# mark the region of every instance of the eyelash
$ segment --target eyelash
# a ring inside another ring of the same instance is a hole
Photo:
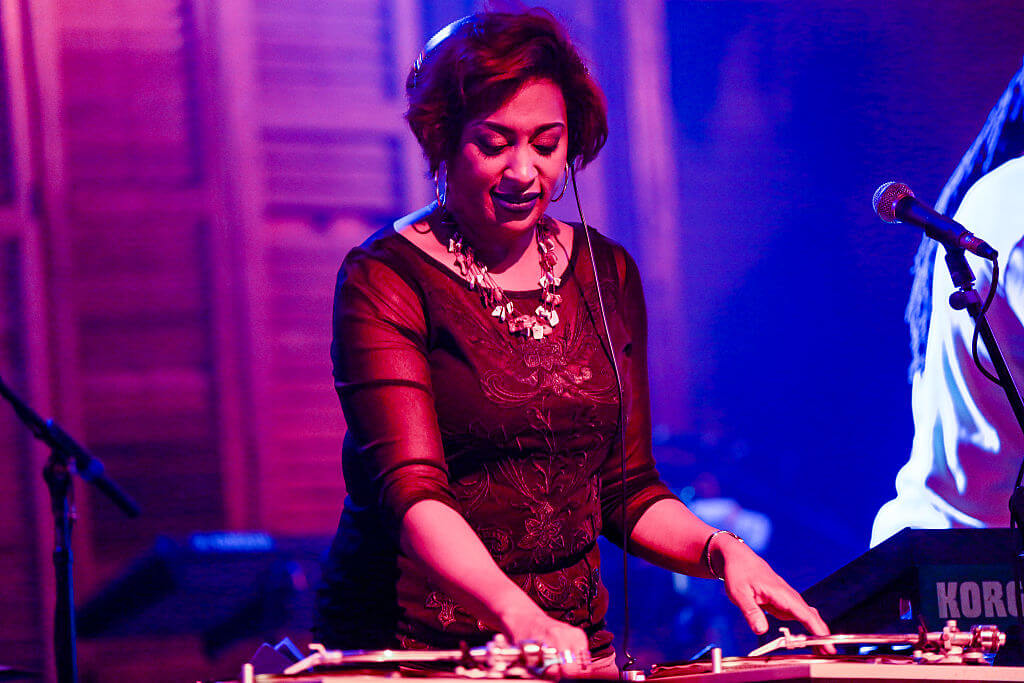
[[[479,147],[482,153],[486,156],[494,157],[499,155],[509,145],[491,145],[484,143],[480,143]],[[543,156],[551,156],[556,150],[558,145],[536,145],[535,143],[534,148]]]

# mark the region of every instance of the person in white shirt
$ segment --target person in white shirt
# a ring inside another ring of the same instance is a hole
[[[917,255],[914,291],[907,312],[916,359],[912,369],[912,407],[915,431],[910,458],[896,477],[897,497],[882,506],[874,522],[871,537],[872,547],[905,527],[922,528],[1008,527],[1010,522],[1008,502],[1024,453],[1024,438],[1001,387],[984,377],[974,364],[971,347],[975,324],[966,311],[954,311],[947,301],[954,288],[943,259],[946,252],[926,237]],[[947,184],[936,207],[942,213],[956,209],[955,220],[997,249],[1000,274],[996,296],[986,316],[1019,388],[1024,380],[1024,157],[1024,68],[1013,79],[967,154]],[[991,263],[968,254],[981,296],[987,296],[992,274]],[[979,339],[979,354],[984,364],[994,373],[984,342]]]

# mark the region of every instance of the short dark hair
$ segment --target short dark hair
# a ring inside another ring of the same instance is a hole
[[[430,42],[411,69],[405,86],[409,105],[406,119],[423,150],[433,174],[442,161],[452,159],[466,123],[474,117],[497,109],[532,78],[549,79],[561,89],[566,104],[568,133],[568,161],[581,169],[593,160],[606,141],[608,132],[605,98],[577,51],[556,19],[546,10],[533,9],[520,13],[485,12],[472,15],[450,26],[451,33]]]

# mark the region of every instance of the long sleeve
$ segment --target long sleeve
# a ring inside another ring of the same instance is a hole
[[[451,490],[435,412],[427,354],[427,327],[423,302],[414,283],[400,276],[394,269],[358,249],[348,256],[339,273],[335,297],[331,354],[335,381],[356,457],[344,462],[346,480],[353,503],[362,507],[380,505],[395,526],[413,503],[432,498],[459,509]]]
[[[610,540],[621,546],[623,537],[623,504],[625,508],[626,528],[630,533],[644,512],[658,500],[675,497],[658,475],[652,454],[651,419],[647,357],[647,326],[646,307],[638,267],[626,251],[620,248],[615,250],[615,267],[620,289],[616,298],[624,328],[623,339],[615,339],[622,382],[626,421],[625,440],[625,480],[623,476],[620,443],[615,444],[602,469],[602,494],[601,503],[604,533]]]

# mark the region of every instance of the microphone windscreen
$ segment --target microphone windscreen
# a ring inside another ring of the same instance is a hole
[[[906,184],[897,182],[887,182],[877,188],[872,199],[873,208],[876,213],[884,222],[891,223],[897,222],[895,211],[896,204],[905,197],[914,197],[914,193]]]

